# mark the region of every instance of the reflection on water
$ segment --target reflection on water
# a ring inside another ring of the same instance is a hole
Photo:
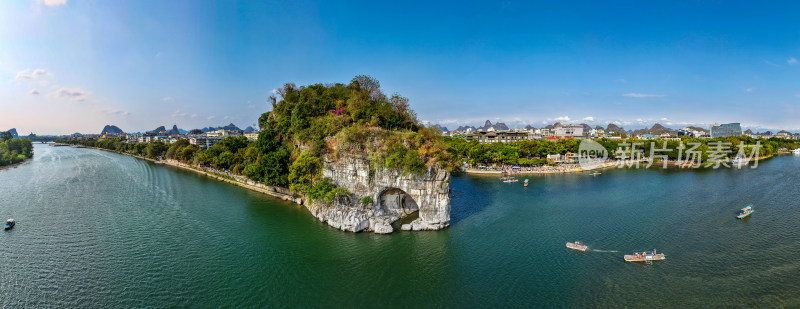
[[[343,233],[317,221],[303,208],[184,171],[102,151],[37,145],[33,162],[0,173],[0,216],[15,216],[18,226],[0,235],[0,298],[8,307],[216,307],[226,305],[243,307],[376,306],[530,307],[749,306],[756,307],[799,306],[800,253],[797,209],[800,157],[787,156],[761,162],[758,169],[702,171],[664,170],[606,170],[599,178],[586,175],[557,175],[530,177],[530,185],[501,183],[497,177],[460,176],[453,179],[452,227],[438,232],[402,232],[389,235]],[[655,248],[666,254],[667,260],[648,265],[622,262],[622,255]],[[582,240],[593,250],[583,253],[565,249],[564,242]],[[745,221],[735,219],[735,212],[752,202],[757,212]]]

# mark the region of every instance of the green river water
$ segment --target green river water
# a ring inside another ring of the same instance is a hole
[[[502,183],[495,177],[459,176],[452,180],[452,227],[433,232],[399,232],[389,235],[343,233],[319,222],[301,207],[186,171],[104,151],[37,145],[33,161],[0,172],[0,217],[15,217],[18,226],[0,234],[0,307],[117,308],[170,307],[515,307],[800,307],[800,189],[800,157],[784,156],[761,162],[757,169],[728,169],[704,171],[666,170],[606,170],[601,176],[561,175],[532,177],[530,186]],[[655,248],[666,254],[667,260],[649,265],[623,262],[622,255]],[[594,251],[580,253],[564,248],[565,241],[584,240]],[[757,212],[744,221],[735,219],[736,211],[752,202]]]

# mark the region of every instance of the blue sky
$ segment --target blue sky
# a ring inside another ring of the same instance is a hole
[[[141,131],[174,124],[185,129],[234,123],[242,127],[255,123],[258,116],[269,108],[265,99],[285,82],[308,83],[347,82],[355,75],[368,74],[380,80],[385,91],[408,96],[420,119],[453,127],[499,120],[511,125],[533,124],[538,127],[557,121],[605,125],[610,121],[633,129],[657,122],[676,128],[691,124],[704,126],[716,122],[741,122],[745,127],[800,129],[800,6],[799,2],[772,2],[768,3],[705,1],[652,3],[630,2],[505,1],[497,2],[402,2],[138,1],[8,0],[0,4],[0,129],[15,127],[23,134],[98,133],[105,124],[115,124],[127,131]]]

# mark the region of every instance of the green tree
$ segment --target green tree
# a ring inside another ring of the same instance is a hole
[[[300,155],[291,165],[289,171],[289,180],[291,192],[306,193],[311,186],[314,179],[320,171],[321,165],[320,159],[310,154],[310,151],[303,151]]]

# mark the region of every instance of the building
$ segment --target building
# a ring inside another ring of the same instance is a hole
[[[221,138],[210,137],[200,136],[193,136],[189,138],[189,143],[192,145],[196,145],[202,150],[206,150],[211,147],[213,146],[221,140]]]
[[[582,125],[563,125],[559,124],[551,129],[552,136],[558,138],[578,138],[583,137],[584,133],[584,129]]]
[[[510,131],[506,130],[496,131],[488,131],[480,130],[465,135],[465,138],[469,141],[475,140],[481,143],[485,144],[499,142],[507,143],[525,140],[530,140],[532,135],[525,131]]]
[[[726,124],[715,124],[711,126],[710,134],[711,138],[725,137],[732,136],[741,136],[742,134],[740,123],[730,123]]]
[[[210,131],[206,133],[206,136],[209,137],[223,138],[231,136],[243,136],[242,131],[232,130],[219,130],[215,131]]]
[[[253,132],[244,133],[244,136],[247,137],[248,140],[253,141],[257,140],[259,135],[259,132],[255,131]]]

